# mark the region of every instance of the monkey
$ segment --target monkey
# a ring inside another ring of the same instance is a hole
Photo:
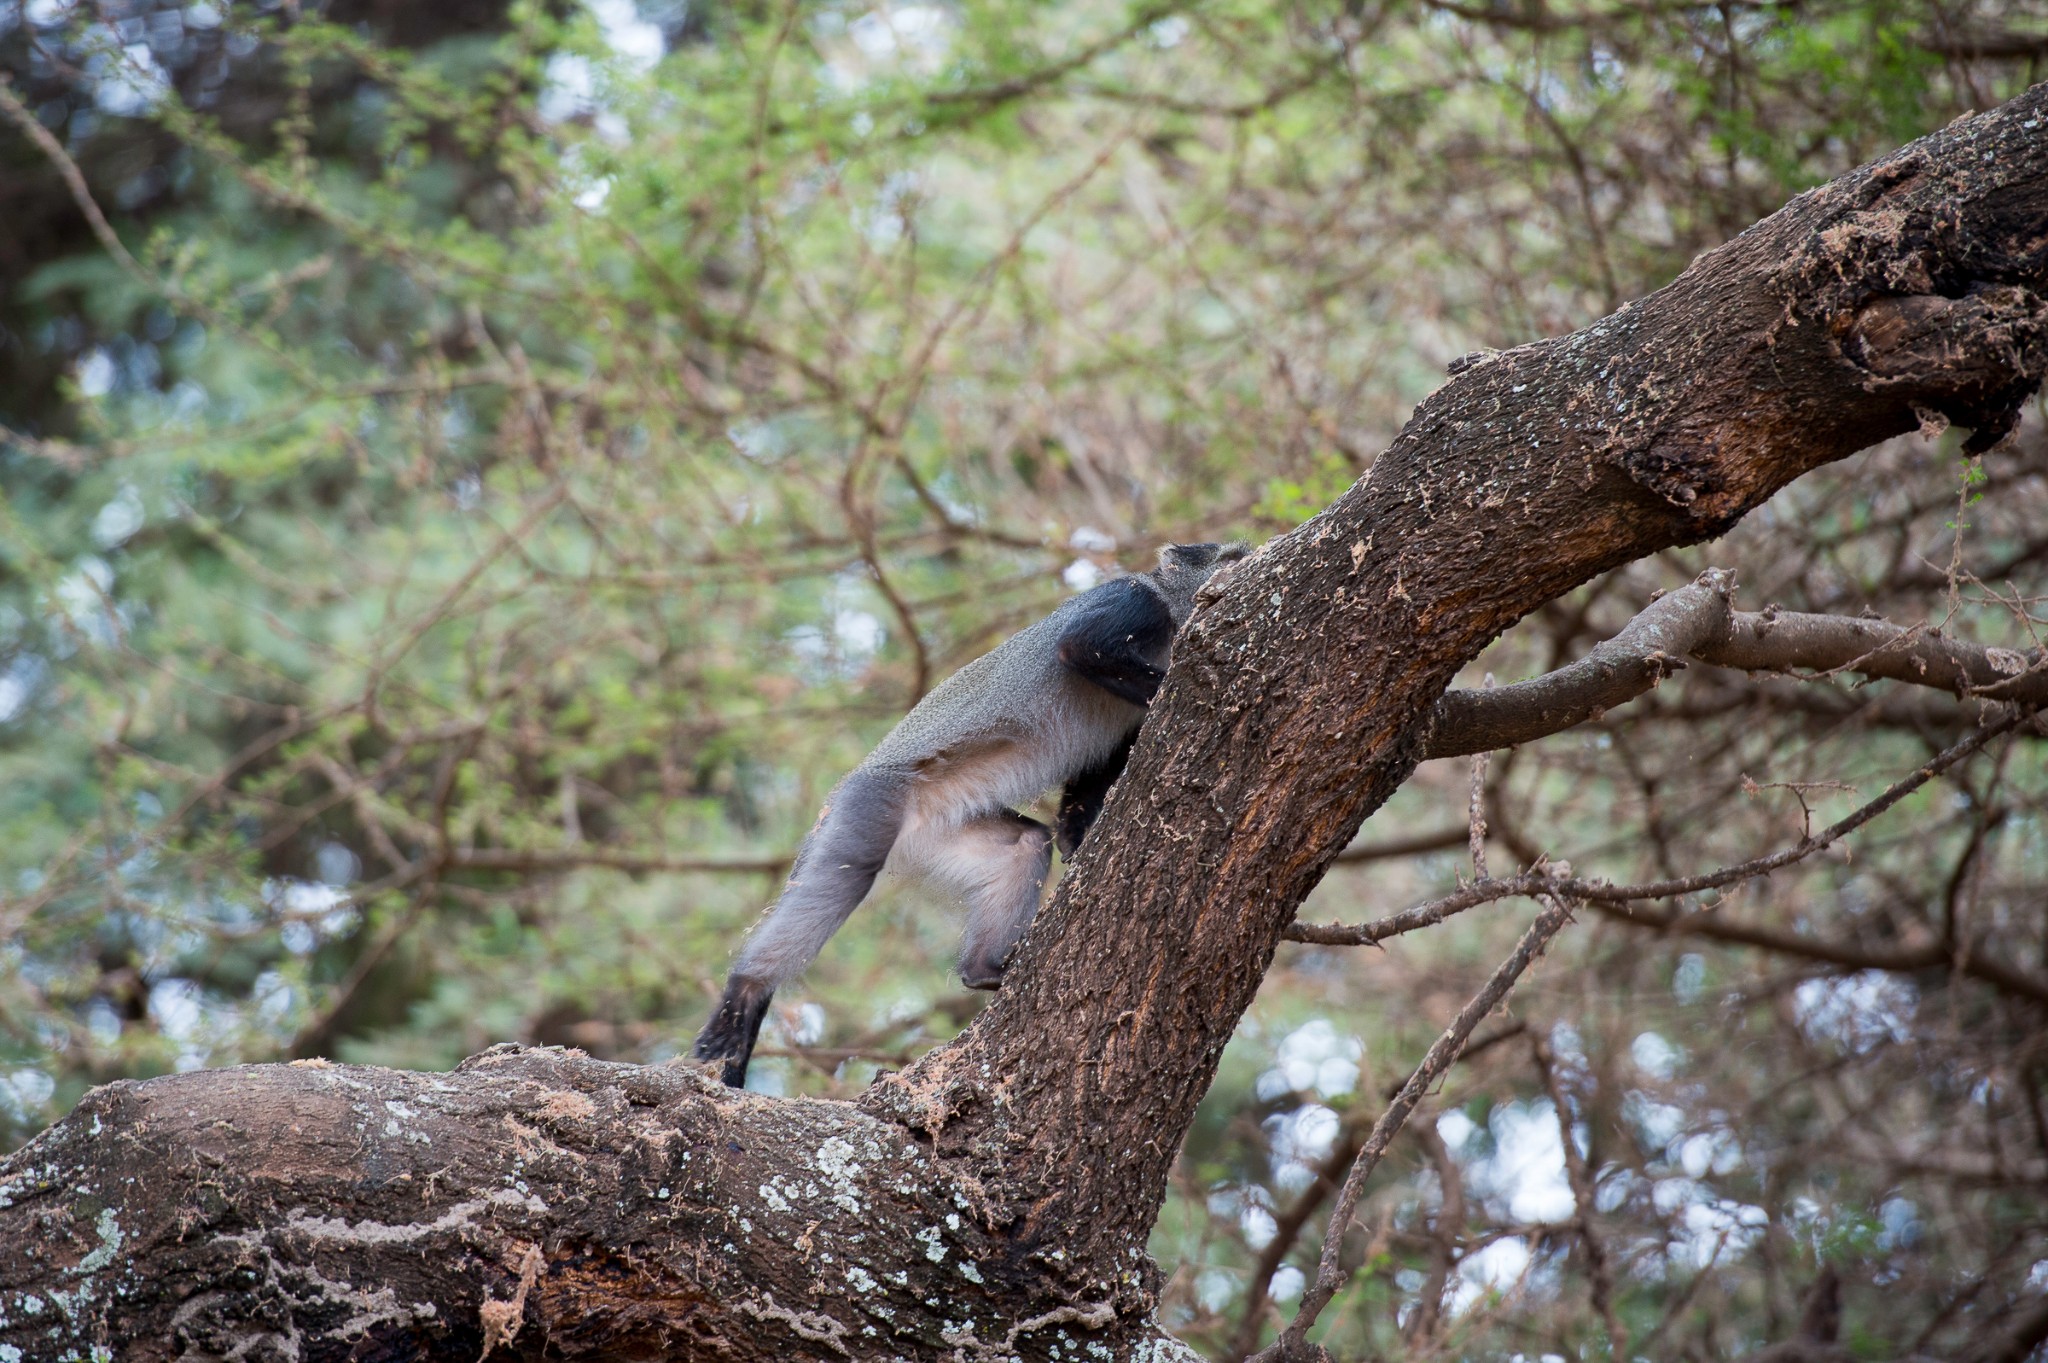
[[[783,892],[743,943],[712,1016],[694,1042],[695,1058],[721,1062],[724,1083],[740,1088],[774,990],[801,974],[865,897],[884,868],[917,876],[965,901],[969,911],[957,965],[966,988],[993,990],[1038,907],[1054,848],[1071,860],[1122,771],[1144,715],[1164,679],[1173,636],[1192,611],[1196,594],[1213,575],[1247,556],[1244,543],[1164,546],[1154,570],[1104,582],[1070,598],[1041,620],[957,671],[921,700],[833,791],[798,852]],[[1054,829],[1014,809],[1056,786],[1064,787]]]

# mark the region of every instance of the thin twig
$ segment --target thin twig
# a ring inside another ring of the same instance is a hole
[[[1610,1345],[1610,1358],[1617,1361],[1630,1358],[1627,1335],[1616,1316],[1612,1300],[1612,1276],[1606,1248],[1595,1227],[1595,1187],[1591,1171],[1574,1138],[1571,1107],[1552,1052],[1542,1028],[1532,1027],[1529,1034],[1533,1059],[1552,1103],[1559,1129],[1566,1169],[1576,1208],[1576,1224],[1586,1257],[1592,1304],[1603,1321]]]
[[[1749,880],[1803,860],[1825,849],[1897,804],[1900,800],[2030,718],[2030,711],[2015,710],[1941,752],[1872,801],[1826,829],[1787,848],[1729,867],[1692,876],[1630,885],[1576,878],[1540,867],[1516,876],[1481,880],[1439,899],[1360,925],[1294,923],[1284,932],[1287,940],[1324,945],[1367,945],[1430,925],[1475,906],[1505,898],[1548,895],[1608,904],[1682,896]]]
[[[1481,881],[1489,878],[1485,849],[1487,826],[1485,815],[1485,787],[1490,751],[1473,754],[1471,758],[1470,785],[1468,804],[1468,844],[1475,875]],[[1493,690],[1495,676],[1489,671],[1484,678],[1483,688],[1487,693]]]
[[[1341,1244],[1367,1180],[1421,1098],[1461,1054],[1473,1030],[1501,1003],[1518,979],[1562,927],[1571,920],[1570,904],[1561,898],[1550,898],[1512,953],[1437,1040],[1375,1126],[1348,1172],[1327,1224],[1318,1270],[1292,1322],[1274,1344],[1254,1357],[1253,1363],[1272,1363],[1309,1356],[1304,1336],[1351,1273],[1341,1265]]]

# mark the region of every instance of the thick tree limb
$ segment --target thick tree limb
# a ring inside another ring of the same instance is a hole
[[[1322,514],[1251,559],[1177,640],[1174,666],[1101,822],[1023,945],[1005,986],[964,1035],[847,1105],[723,1094],[689,1069],[632,1070],[567,1055],[495,1054],[445,1077],[273,1066],[107,1087],[0,1169],[0,1342],[38,1360],[113,1348],[121,1359],[480,1357],[770,1359],[860,1357],[1185,1357],[1150,1319],[1157,1277],[1144,1252],[1174,1158],[1227,1043],[1300,902],[1424,753],[1436,704],[1456,672],[1517,619],[1596,574],[1661,548],[1715,537],[1799,474],[1940,416],[2000,435],[2048,366],[2038,301],[2048,289],[2048,86],[1808,193],[1694,264],[1673,284],[1578,333],[1501,353],[1466,369],[1426,401],[1366,478]]]
[[[768,1099],[727,1089],[699,1065],[639,1067],[598,1062],[575,1052],[500,1046],[441,1076],[305,1061],[105,1086],[8,1163],[0,1196],[13,1235],[0,1255],[0,1337],[27,1359],[89,1358],[95,1345],[122,1359],[381,1360],[536,1356],[620,1359],[979,1357],[1068,1347],[1112,1318],[1107,1303],[1052,1300],[1031,1261],[984,1227],[986,1211],[901,1129],[840,1103]]]

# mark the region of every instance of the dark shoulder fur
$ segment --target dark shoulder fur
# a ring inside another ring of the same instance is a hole
[[[1164,676],[1165,654],[1176,625],[1166,603],[1152,584],[1134,576],[1103,583],[1075,600],[1058,643],[1058,655],[1062,664],[1083,678],[1134,704],[1148,705]]]

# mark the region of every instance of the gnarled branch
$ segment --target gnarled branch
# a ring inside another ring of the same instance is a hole
[[[1732,574],[1717,569],[1651,603],[1612,639],[1600,644],[1585,658],[1530,681],[1489,690],[1453,689],[1440,699],[1426,757],[1454,757],[1527,743],[1594,719],[1652,689],[1690,660],[1749,671],[1791,675],[1806,669],[1826,676],[1846,672],[1935,688],[1959,696],[2048,706],[2048,650],[2018,651],[1948,638],[1927,627],[1905,627],[1880,620],[1783,611],[1736,612],[1731,609]]]

